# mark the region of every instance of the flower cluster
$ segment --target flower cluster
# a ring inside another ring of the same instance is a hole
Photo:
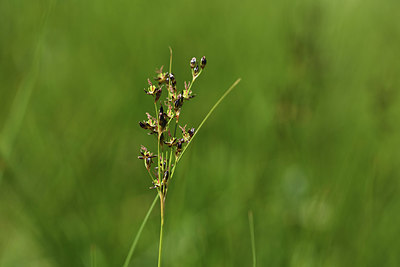
[[[172,72],[163,72],[163,67],[156,71],[156,76],[153,83],[148,78],[148,88],[144,89],[146,94],[153,96],[155,113],[154,117],[147,112],[147,120],[139,122],[140,127],[149,131],[147,134],[157,136],[157,155],[152,154],[145,146],[141,147],[139,159],[143,160],[146,168],[152,180],[153,185],[151,188],[157,189],[161,197],[165,199],[169,180],[172,178],[177,163],[185,146],[190,142],[195,133],[195,128],[186,129],[186,125],[182,127],[178,124],[183,105],[195,96],[192,91],[192,85],[205,68],[207,62],[205,57],[201,58],[199,63],[194,56],[190,61],[190,67],[192,75],[192,80],[188,82],[184,81],[184,89],[178,90],[176,78]],[[153,158],[157,158],[157,166],[151,169],[153,162]],[[181,136],[177,136],[177,131],[178,125],[181,130]],[[166,94],[166,98],[162,98],[163,90]]]

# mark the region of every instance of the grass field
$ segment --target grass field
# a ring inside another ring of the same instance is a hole
[[[181,88],[184,80],[190,80],[189,62],[192,57],[207,56],[207,67],[193,88],[197,96],[186,107],[181,120],[195,126],[199,124],[213,104],[238,77],[242,82],[223,102],[203,127],[178,167],[168,195],[164,233],[163,266],[253,266],[248,211],[253,212],[257,266],[400,266],[400,36],[399,1],[346,0],[264,1],[112,1],[2,0],[0,4],[0,267],[25,266],[91,266],[93,259],[97,266],[122,266],[132,241],[155,195],[143,164],[137,158],[141,144],[154,148],[153,144],[137,123],[154,107],[143,91],[156,68],[169,65],[169,45],[174,50],[173,71]],[[130,266],[156,266],[158,249],[159,208],[157,203],[141,236]]]

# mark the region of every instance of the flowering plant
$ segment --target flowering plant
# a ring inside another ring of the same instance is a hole
[[[201,127],[219,104],[231,91],[240,81],[240,78],[233,84],[215,104],[210,110],[197,129],[179,125],[179,120],[183,105],[196,96],[192,91],[192,87],[197,78],[201,75],[205,68],[207,63],[205,55],[198,61],[194,56],[189,63],[193,80],[184,83],[184,88],[179,91],[175,75],[171,72],[172,64],[172,50],[170,49],[171,53],[169,71],[164,73],[163,67],[156,71],[156,76],[153,83],[148,79],[148,87],[143,91],[148,95],[152,96],[154,101],[154,117],[150,113],[146,113],[148,119],[139,122],[139,126],[144,129],[148,130],[148,134],[156,137],[157,147],[157,154],[149,151],[145,146],[141,146],[138,158],[143,161],[152,183],[151,189],[157,190],[157,195],[144,220],[138,232],[125,261],[124,267],[128,266],[131,257],[139,237],[150,213],[158,199],[160,200],[161,216],[159,248],[158,261],[158,266],[162,265],[161,264],[162,245],[164,218],[165,202],[168,190],[168,186],[174,175],[176,167],[188,147]],[[179,127],[181,134],[176,133]],[[166,97],[162,98],[163,91]]]

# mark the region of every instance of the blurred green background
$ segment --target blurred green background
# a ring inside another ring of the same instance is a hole
[[[169,45],[174,49],[173,70],[181,89],[184,80],[190,80],[189,59],[207,55],[208,66],[193,88],[197,97],[183,108],[182,122],[197,126],[212,105],[237,78],[242,77],[242,81],[210,118],[179,165],[167,199],[163,260],[164,266],[252,266],[248,211],[253,210],[258,266],[400,266],[400,38],[399,1],[346,0],[258,1],[98,1],[1,0],[0,9],[0,266],[90,266],[91,255],[96,254],[97,266],[122,266],[134,236],[155,195],[142,163],[137,158],[141,144],[154,148],[153,141],[138,125],[153,108],[151,98],[143,93],[147,78],[154,76],[155,69],[169,63]],[[159,207],[157,203],[139,242],[130,266],[156,266],[159,226]]]

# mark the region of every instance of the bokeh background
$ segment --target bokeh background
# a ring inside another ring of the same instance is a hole
[[[0,266],[91,266],[91,256],[95,255],[97,266],[122,266],[134,236],[154,198],[155,192],[148,189],[150,182],[142,163],[137,158],[141,144],[154,148],[154,141],[138,125],[148,111],[153,111],[152,100],[142,92],[157,67],[169,64],[169,45],[174,50],[173,71],[181,88],[184,80],[190,80],[189,59],[207,55],[208,66],[193,88],[197,97],[184,107],[182,121],[196,127],[212,105],[238,77],[243,81],[220,106],[201,130],[179,166],[167,199],[163,260],[164,266],[252,266],[252,258],[248,212],[253,211],[258,266],[400,266],[400,38],[399,1],[348,0],[260,1],[110,1],[2,0],[0,4]],[[130,266],[156,266],[159,226],[159,207],[157,203],[142,234]]]

